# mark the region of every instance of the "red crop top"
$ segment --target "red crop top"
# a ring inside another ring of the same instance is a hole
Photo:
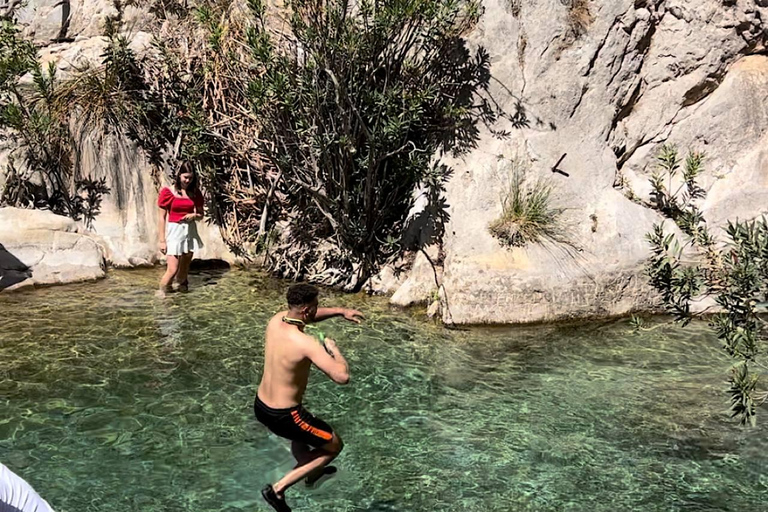
[[[193,198],[182,197],[174,194],[171,189],[167,187],[163,187],[160,191],[158,199],[158,206],[168,212],[168,222],[175,223],[179,223],[185,215],[195,213],[196,207],[199,213],[203,213],[204,197],[200,192]]]

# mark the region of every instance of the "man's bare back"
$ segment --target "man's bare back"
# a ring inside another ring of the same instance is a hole
[[[287,294],[289,310],[280,312],[271,318],[266,329],[263,373],[254,404],[254,412],[257,420],[274,433],[292,441],[292,451],[297,461],[297,466],[277,482],[262,488],[262,496],[277,512],[290,512],[290,507],[285,503],[284,491],[304,477],[309,483],[314,481],[327,470],[334,469],[326,466],[341,452],[343,446],[339,436],[328,423],[313,415],[303,407],[302,402],[307,386],[310,368],[312,363],[338,384],[346,384],[350,378],[347,362],[332,339],[326,338],[323,346],[303,332],[306,324],[342,315],[348,321],[358,322],[364,317],[359,311],[337,308],[318,308],[318,289],[310,285],[300,284],[290,287]]]
[[[258,390],[258,396],[266,404],[276,409],[293,407],[301,403],[307,386],[311,361],[306,355],[309,351],[306,345],[310,343],[317,343],[314,339],[300,331],[296,326],[282,321],[288,315],[288,311],[283,311],[272,317],[267,326],[264,359],[264,371]]]

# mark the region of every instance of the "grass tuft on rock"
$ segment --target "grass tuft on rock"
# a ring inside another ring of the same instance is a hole
[[[558,241],[562,238],[562,226],[561,219],[564,209],[554,206],[552,197],[553,187],[547,180],[541,179],[530,185],[526,183],[524,172],[517,168],[513,173],[506,188],[502,193],[502,216],[489,224],[489,232],[505,246],[512,247],[521,247],[531,243],[538,243],[545,240]]]
[[[576,38],[580,37],[585,34],[591,25],[594,19],[589,7],[589,0],[568,0],[567,4],[568,8],[568,21],[570,29]]]

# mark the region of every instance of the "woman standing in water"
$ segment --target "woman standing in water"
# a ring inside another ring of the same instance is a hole
[[[194,252],[199,250],[204,246],[197,232],[196,221],[203,219],[204,199],[198,185],[198,175],[190,162],[184,162],[176,173],[173,187],[165,187],[160,190],[158,204],[162,211],[158,225],[160,251],[167,256],[167,269],[160,282],[160,292],[164,293],[172,290],[172,282],[175,277],[179,285],[178,289],[185,292],[188,288],[188,273]]]

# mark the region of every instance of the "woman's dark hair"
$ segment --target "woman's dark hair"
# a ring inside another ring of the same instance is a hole
[[[193,164],[188,161],[184,161],[175,174],[174,185],[177,192],[181,192],[181,185],[180,176],[183,174],[192,174],[192,178],[187,190],[187,194],[191,197],[199,194],[198,175]]]
[[[312,303],[319,294],[319,290],[315,286],[303,283],[301,283],[290,286],[286,294],[289,307],[300,307]]]

